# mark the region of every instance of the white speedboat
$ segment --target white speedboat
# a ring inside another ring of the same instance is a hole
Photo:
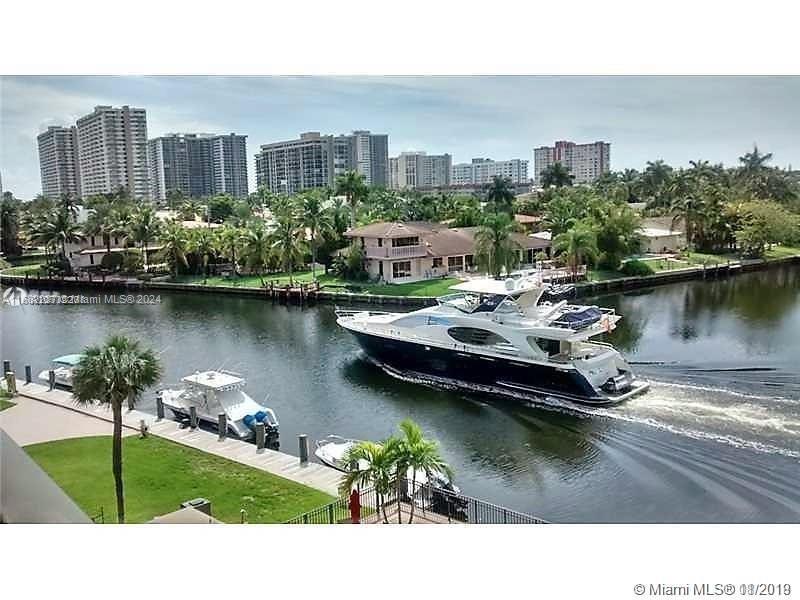
[[[56,385],[72,389],[73,371],[83,357],[83,354],[71,354],[53,358],[51,368],[54,372]],[[49,368],[40,372],[38,376],[39,380],[43,381],[49,384]]]
[[[348,452],[362,441],[342,437],[335,435],[330,435],[325,438],[316,442],[315,456],[326,465],[345,473],[350,472],[355,466],[359,470],[369,469],[369,463],[363,459],[359,460],[357,465],[348,465],[345,460]],[[429,484],[435,488],[441,488],[456,493],[460,492],[459,488],[453,485],[444,473],[432,473],[429,478],[424,472],[417,472],[414,478],[414,470],[410,468],[407,473],[406,479],[410,483],[413,479],[418,487]]]
[[[264,423],[267,438],[276,438],[279,430],[279,423],[274,411],[252,399],[244,390],[246,380],[239,374],[223,370],[209,370],[182,377],[180,387],[162,389],[157,392],[164,406],[173,412],[177,418],[189,418],[191,406],[195,407],[198,419],[216,427],[219,422],[219,414],[225,412],[229,432],[239,438],[246,439],[254,437],[256,423]]]
[[[389,370],[430,376],[432,380],[443,379],[470,389],[474,388],[507,395],[542,395],[559,397],[590,404],[610,404],[625,400],[646,390],[649,384],[635,376],[629,364],[612,345],[589,339],[613,331],[621,317],[612,309],[570,304],[565,300],[547,301],[545,295],[552,286],[542,282],[539,272],[524,272],[505,280],[475,279],[451,286],[456,293],[437,298],[437,305],[408,313],[337,310],[337,323],[354,335],[368,356]]]

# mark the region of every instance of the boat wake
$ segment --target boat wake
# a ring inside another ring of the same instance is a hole
[[[449,390],[506,397],[531,407],[561,412],[584,418],[600,418],[646,426],[689,438],[710,441],[762,453],[781,455],[793,459],[800,459],[800,401],[779,396],[761,396],[708,386],[650,380],[651,388],[647,393],[623,403],[612,406],[591,406],[551,396],[540,396],[498,386],[479,385],[417,372],[400,371],[386,365],[375,363],[390,376],[403,381]]]

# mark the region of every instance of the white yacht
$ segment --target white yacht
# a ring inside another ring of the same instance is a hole
[[[73,371],[83,357],[83,354],[71,354],[53,358],[51,368],[54,372],[56,385],[71,389],[72,385]],[[45,369],[38,374],[38,379],[49,384],[49,369]]]
[[[621,317],[612,309],[570,304],[565,300],[547,301],[550,284],[543,283],[539,271],[527,271],[504,280],[474,279],[452,286],[455,293],[438,298],[437,305],[408,313],[394,313],[337,309],[338,324],[353,333],[368,356],[385,368],[403,373],[419,374],[465,387],[509,395],[527,394],[553,396],[590,404],[609,404],[623,401],[646,390],[649,384],[635,376],[629,364],[611,344],[589,339],[613,330]]]
[[[220,413],[226,413],[229,433],[245,440],[254,437],[256,423],[263,422],[265,426],[265,432],[268,438],[276,438],[279,430],[278,420],[273,410],[256,402],[244,390],[246,380],[239,374],[224,370],[209,370],[182,377],[180,387],[159,390],[157,394],[163,403],[177,418],[187,418],[190,414],[190,407],[195,406],[198,419],[214,426],[218,426]]]

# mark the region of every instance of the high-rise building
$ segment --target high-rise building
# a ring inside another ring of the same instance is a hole
[[[484,158],[473,158],[471,162],[452,165],[452,185],[484,185],[490,182],[497,176],[510,179],[513,184],[528,184],[528,160],[514,159],[502,161],[496,161]]]
[[[328,135],[324,136],[317,132],[307,132],[300,135],[300,139],[273,143],[262,145],[260,152],[256,156],[256,176],[258,188],[265,188],[274,193],[293,194],[304,190],[332,186],[334,174],[334,151],[333,136]]]
[[[557,141],[553,147],[539,147],[534,150],[534,175],[536,183],[541,185],[541,176],[543,171],[558,161],[567,168],[574,177],[573,182],[577,184],[591,183],[603,174],[610,170],[610,143],[599,141],[586,144],[578,144],[568,141]]]
[[[299,139],[262,145],[261,150],[256,156],[256,175],[259,188],[264,187],[275,193],[294,193],[307,189],[333,186],[337,176],[349,170],[354,170],[362,174],[367,185],[387,186],[389,182],[388,163],[388,136],[384,134],[373,134],[369,131],[359,130],[352,133],[335,136],[312,132],[302,133]]]
[[[38,136],[38,146],[42,187],[42,194],[46,197],[53,199],[58,199],[66,195],[75,199],[81,197],[80,178],[80,169],[78,159],[78,147],[76,126],[68,127],[52,126]]]
[[[150,185],[152,197],[157,200],[165,200],[172,191],[180,191],[184,196],[203,197],[226,193],[239,198],[244,198],[248,196],[246,136],[232,134],[226,135],[194,134],[170,134],[149,140],[149,155]]]
[[[147,161],[147,129],[145,109],[127,107],[115,108],[108,106],[97,106],[93,112],[79,119],[76,124],[79,156],[81,196],[85,197],[99,194],[116,192],[120,189],[125,189],[133,198],[146,199],[150,197]]]
[[[450,154],[436,155],[429,155],[424,152],[403,152],[397,157],[389,158],[391,187],[395,189],[409,189],[447,187],[451,184],[452,158]]]

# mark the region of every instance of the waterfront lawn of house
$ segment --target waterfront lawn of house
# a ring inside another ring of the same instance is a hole
[[[328,494],[250,467],[152,436],[145,437],[131,436],[123,439],[123,474],[125,486],[126,523],[144,523],[157,516],[178,510],[181,502],[199,497],[210,499],[213,517],[228,523],[240,523],[240,509],[245,508],[250,523],[281,523],[297,515],[334,501]],[[98,436],[55,441],[28,446],[24,449],[87,514],[96,515],[102,506],[106,522],[116,522],[116,504],[111,464],[111,436]]]
[[[457,278],[438,278],[409,283],[397,284],[380,284],[365,282],[355,282],[345,280],[318,270],[317,279],[322,287],[328,291],[353,292],[379,295],[436,297],[449,293],[448,288],[460,282]],[[222,277],[218,276],[210,277],[206,280],[206,285],[213,286],[253,287],[257,288],[261,286],[261,278],[256,275]],[[203,275],[181,275],[170,279],[170,282],[203,285]],[[264,275],[264,282],[268,285],[270,281],[275,285],[282,286],[289,283],[288,274],[284,273]],[[293,274],[292,279],[295,284],[302,283],[308,284],[314,280],[310,271],[303,271]]]
[[[40,263],[32,263],[34,264],[29,264],[9,267],[3,270],[1,274],[8,275],[16,275],[23,276],[26,274],[32,275],[36,275],[39,271],[44,265]]]
[[[765,255],[765,259],[778,259],[793,256],[800,256],[800,247],[793,247],[776,245],[766,250]]]

